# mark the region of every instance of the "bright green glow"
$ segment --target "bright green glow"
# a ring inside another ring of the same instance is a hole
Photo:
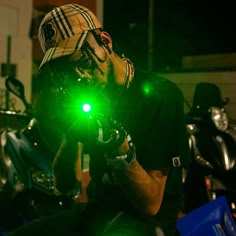
[[[82,108],[84,112],[90,112],[91,111],[91,107],[90,104],[86,103],[84,104],[83,104]]]
[[[143,90],[144,95],[149,96],[153,93],[153,85],[151,83],[147,82],[145,83],[144,83],[142,88]]]
[[[68,100],[64,100],[65,104],[64,106],[63,119],[69,121],[70,123],[71,119],[73,121],[75,120],[81,124],[81,125],[86,124],[87,121],[101,114],[108,114],[109,112],[109,101],[104,97],[91,96],[90,94],[87,94],[83,95],[71,97],[68,96]]]

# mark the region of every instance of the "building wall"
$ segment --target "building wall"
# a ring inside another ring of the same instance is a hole
[[[31,99],[31,78],[32,56],[32,43],[29,37],[29,32],[31,19],[32,7],[32,0],[0,0],[0,61],[0,65],[4,64],[9,64],[6,62],[9,62],[16,65],[16,77],[24,83],[25,87],[25,94],[28,101],[32,100]],[[0,87],[1,91],[0,104],[0,109],[5,109],[5,103],[4,101],[6,97],[4,97],[5,82],[5,78],[7,78],[3,75],[4,69],[0,66]],[[9,99],[15,105],[15,109],[24,111],[23,103],[16,97],[14,95],[10,95]],[[10,108],[13,109],[12,105]]]
[[[164,76],[175,82],[182,90],[184,94],[186,100],[191,104],[195,87],[198,82],[209,82],[214,83],[220,87],[222,93],[222,97],[225,98],[225,97],[229,97],[230,101],[226,107],[227,112],[230,119],[231,120],[235,122],[236,120],[236,71],[224,71],[222,72],[205,72],[183,73],[163,73],[163,77]],[[189,110],[185,106],[186,111]]]

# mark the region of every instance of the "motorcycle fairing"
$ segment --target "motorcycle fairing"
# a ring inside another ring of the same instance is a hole
[[[206,160],[210,162],[214,167],[220,171],[225,171],[232,170],[236,171],[236,143],[229,133],[218,131],[219,132],[209,133],[202,131],[201,131],[195,134],[195,138],[197,143],[197,146],[200,151],[202,157]]]
[[[41,152],[40,148],[37,143],[32,143],[28,138],[23,131],[14,131],[7,132],[7,140],[5,148],[6,153],[11,157],[11,160],[19,177],[24,184],[26,188],[32,189],[32,182],[31,175],[35,170],[42,171],[46,174],[52,175],[51,167],[51,163],[45,158],[45,154]]]

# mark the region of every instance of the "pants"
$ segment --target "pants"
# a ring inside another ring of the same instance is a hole
[[[173,197],[174,196],[169,197],[167,196],[162,204],[157,216],[152,219],[154,225],[158,225],[163,231],[165,236],[177,236],[180,234],[177,232],[176,223],[177,217],[182,207],[182,198],[181,196],[177,196]]]
[[[9,233],[5,236],[52,236],[93,236],[147,236],[151,236],[155,235],[150,227],[146,223],[143,219],[138,218],[133,216],[133,215],[121,212],[97,210],[93,208],[91,209],[85,209],[87,210],[80,209],[66,210],[60,213],[48,217],[44,217],[40,218]]]

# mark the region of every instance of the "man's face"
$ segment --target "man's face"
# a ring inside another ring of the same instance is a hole
[[[114,80],[114,73],[113,66],[112,62],[110,58],[110,54],[106,48],[98,43],[94,37],[93,33],[89,32],[87,37],[83,45],[80,50],[71,55],[55,59],[47,63],[41,74],[43,74],[44,80],[51,80],[52,84],[58,85],[62,87],[70,84],[73,89],[77,83],[83,79],[87,79],[92,85],[101,88],[105,88],[108,84]]]
[[[95,92],[94,97],[96,97],[98,101],[102,101],[102,92],[113,74],[113,67],[109,56],[109,52],[102,46],[97,43],[92,33],[91,32],[88,36],[86,41],[80,51],[78,51],[71,56],[67,56],[62,58],[56,59],[48,63],[47,69],[43,70],[41,81],[46,84],[42,84],[42,91],[41,96],[37,101],[40,112],[47,122],[52,119],[60,120],[63,118],[63,123],[66,119],[70,126],[70,119],[67,119],[66,110],[73,101],[80,100],[82,95],[90,96],[88,95]]]
[[[105,88],[108,82],[112,79],[113,73],[113,69],[109,54],[104,46],[99,45],[92,33],[89,33],[86,41],[83,45],[80,51],[75,52],[72,56],[69,57],[68,62],[74,65],[75,72],[76,72],[79,78],[84,78],[88,79],[91,83],[97,87]]]

